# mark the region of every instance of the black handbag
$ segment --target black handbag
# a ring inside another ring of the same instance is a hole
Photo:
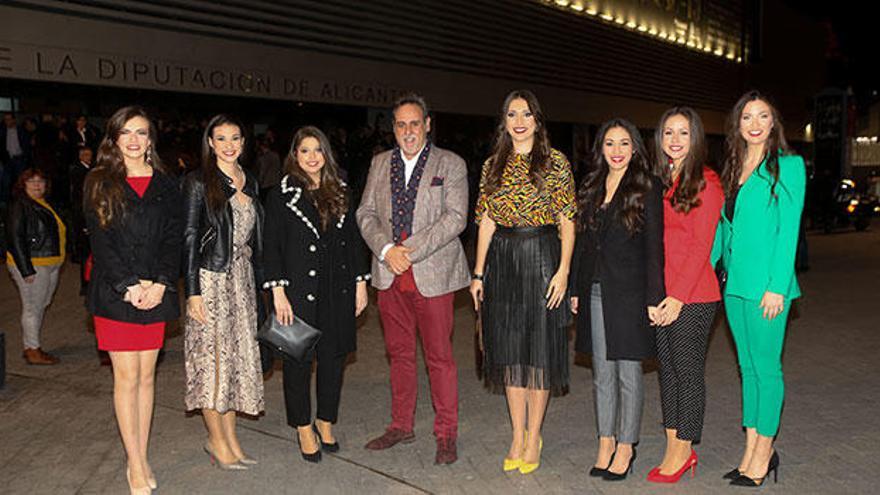
[[[282,353],[285,357],[298,362],[303,362],[311,355],[321,336],[321,331],[313,327],[294,315],[292,324],[284,325],[279,322],[273,313],[269,315],[257,334],[257,340]]]

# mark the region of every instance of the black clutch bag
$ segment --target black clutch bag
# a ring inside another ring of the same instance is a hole
[[[292,324],[284,325],[279,322],[274,314],[270,314],[257,334],[257,340],[282,353],[285,357],[301,363],[311,354],[321,336],[321,331],[313,327],[294,315]]]

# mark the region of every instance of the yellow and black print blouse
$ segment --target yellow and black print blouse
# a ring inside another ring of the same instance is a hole
[[[480,184],[480,194],[475,210],[475,218],[478,224],[484,213],[498,225],[519,227],[557,224],[560,213],[566,218],[573,219],[576,213],[575,193],[573,176],[570,164],[565,156],[555,149],[551,149],[550,157],[551,165],[544,180],[544,188],[539,191],[529,178],[529,154],[515,154],[508,160],[502,176],[500,187],[490,195],[486,195],[485,184],[489,166],[488,160],[483,167]]]

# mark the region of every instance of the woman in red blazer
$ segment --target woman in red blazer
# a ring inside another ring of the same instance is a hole
[[[710,254],[724,198],[719,176],[706,166],[706,149],[703,125],[697,113],[689,107],[676,107],[664,112],[655,132],[656,175],[662,178],[666,186],[664,197],[664,240],[666,297],[658,307],[656,344],[660,368],[661,402],[667,441],[666,451],[661,464],[650,471],[648,481],[674,483],[688,470],[695,471],[697,459],[691,443],[700,439],[705,405],[704,367],[708,339],[720,296],[717,279],[710,261]]]

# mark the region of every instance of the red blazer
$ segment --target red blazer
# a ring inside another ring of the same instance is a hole
[[[721,297],[716,275],[710,261],[710,255],[724,200],[723,190],[718,175],[705,166],[703,172],[706,185],[698,195],[702,203],[687,213],[675,211],[670,203],[670,199],[679,182],[677,182],[664,194],[664,230],[665,276],[666,294],[685,303],[702,303],[719,301]]]

